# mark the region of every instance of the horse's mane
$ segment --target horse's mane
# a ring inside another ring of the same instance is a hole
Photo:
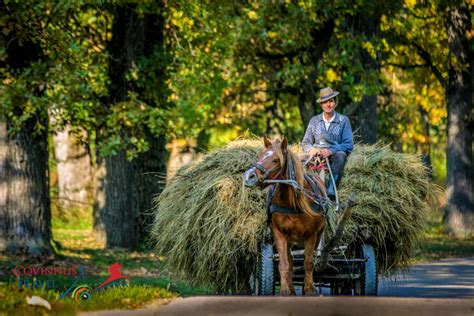
[[[300,160],[297,155],[287,148],[285,152],[282,151],[280,142],[274,142],[273,146],[273,151],[279,158],[282,165],[282,172],[285,178],[286,179],[290,179],[290,160],[293,166],[294,172],[294,179],[298,184],[301,188],[305,188],[304,170]],[[290,207],[300,209],[305,214],[313,217],[318,214],[312,210],[308,201],[308,200],[303,192],[296,190],[293,186],[288,186],[288,200]]]

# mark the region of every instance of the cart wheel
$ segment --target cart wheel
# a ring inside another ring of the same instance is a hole
[[[351,296],[352,294],[352,284],[344,283],[338,283],[334,284],[331,284],[330,293],[331,296],[338,295],[346,295]]]
[[[256,286],[256,291],[255,291],[257,295],[275,295],[274,270],[274,252],[273,245],[268,242],[263,242],[261,248],[261,255],[258,264]]]
[[[372,246],[367,244],[363,244],[360,249],[361,257],[367,259],[363,266],[362,275],[360,279],[356,281],[354,294],[357,295],[376,296],[378,287],[378,279],[376,258],[374,250]]]

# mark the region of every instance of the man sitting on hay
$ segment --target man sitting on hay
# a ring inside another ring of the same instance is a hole
[[[323,111],[322,113],[312,118],[309,123],[302,142],[303,151],[312,157],[317,156],[324,158],[328,157],[331,165],[334,181],[328,181],[327,188],[327,195],[331,200],[335,201],[336,189],[333,183],[337,186],[340,182],[348,155],[353,151],[353,141],[351,125],[348,117],[334,111],[338,104],[337,96],[340,92],[334,91],[332,88],[328,87],[320,90],[320,97],[316,100],[320,104]]]

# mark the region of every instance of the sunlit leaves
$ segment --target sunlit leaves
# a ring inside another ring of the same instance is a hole
[[[440,155],[444,150],[445,146],[446,118],[447,114],[443,87],[439,79],[433,75],[432,66],[440,72],[440,76],[446,78],[448,62],[448,51],[446,34],[444,29],[443,16],[436,12],[436,1],[423,2],[405,1],[405,7],[396,14],[382,17],[381,29],[385,32],[386,37],[383,41],[384,63],[386,82],[391,95],[390,100],[383,108],[385,112],[379,121],[380,131],[384,137],[391,140],[395,146],[401,146],[403,150],[421,153],[432,153],[435,166],[444,166],[444,155]],[[429,54],[431,66],[423,56],[424,52]]]

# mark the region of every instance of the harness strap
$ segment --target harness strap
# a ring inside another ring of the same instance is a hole
[[[268,170],[265,169],[261,164],[255,163],[251,166],[254,167],[261,171],[264,175],[264,177],[267,177],[268,175]]]
[[[269,179],[274,179],[278,177],[279,176],[281,172],[281,168],[276,168],[269,170],[268,170],[260,164],[259,163],[255,163],[251,166],[259,170],[264,174],[264,178],[266,178],[274,171],[278,169],[280,169],[280,171],[274,176]]]
[[[321,199],[318,195],[317,193],[319,190],[320,196],[323,196],[324,193],[318,182],[312,176],[305,173],[304,176],[305,179],[310,186],[313,192],[314,197],[317,201],[317,202],[321,204],[322,200]]]
[[[292,215],[297,215],[302,213],[298,210],[294,208],[280,206],[272,203],[276,190],[277,185],[275,184],[270,187],[267,197],[267,217],[269,222],[271,219],[271,215],[274,213],[280,213]],[[313,211],[317,212],[321,212],[321,210],[320,203],[316,202],[317,203],[311,203],[310,206]],[[316,196],[316,192],[310,182],[310,185],[313,190]],[[322,212],[323,216],[326,216],[325,212]],[[305,180],[308,181],[308,179]]]
[[[290,180],[296,180],[293,161],[292,159],[289,159],[289,174]]]

